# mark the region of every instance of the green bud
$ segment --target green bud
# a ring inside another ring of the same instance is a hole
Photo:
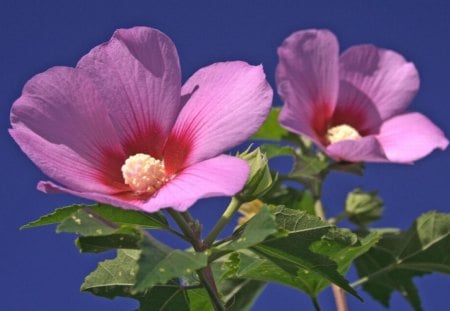
[[[383,203],[382,199],[378,196],[376,192],[365,192],[360,189],[356,189],[348,194],[346,202],[346,212],[350,221],[360,226],[364,227],[381,217],[383,210]]]
[[[239,196],[245,201],[250,201],[254,199],[259,198],[269,191],[273,184],[273,180],[268,164],[268,160],[265,154],[261,152],[260,147],[250,152],[250,148],[241,154],[236,155],[240,158],[244,160],[249,164],[250,168],[250,174],[244,189],[240,192]]]

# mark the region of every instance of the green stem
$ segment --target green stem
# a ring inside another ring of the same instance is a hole
[[[221,217],[217,223],[208,235],[203,242],[204,246],[204,247],[208,248],[215,241],[217,237],[226,225],[227,225],[231,218],[236,212],[241,204],[241,201],[235,197],[233,197],[230,203]]]
[[[226,311],[225,306],[224,306],[218,293],[217,287],[216,287],[213,274],[210,265],[208,265],[208,266],[204,268],[197,271],[197,275],[198,275],[201,282],[204,286],[206,290],[207,291],[213,305],[215,311]]]
[[[201,241],[201,236],[200,232],[195,232],[194,227],[196,222],[192,218],[190,214],[186,212],[184,213],[180,213],[172,209],[168,209],[168,212],[180,228],[185,235],[189,240],[196,252],[201,252],[206,249],[202,246],[205,244]],[[222,302],[216,286],[210,265],[207,266],[201,269],[197,270],[197,274],[201,283],[207,291],[215,311],[225,311],[225,308]]]
[[[315,311],[321,311],[321,309],[317,299],[317,297],[312,297],[312,301],[314,306]]]
[[[316,215],[322,219],[322,220],[326,221],[326,216],[325,211],[323,205],[321,201],[321,191],[323,179],[322,180],[313,185],[310,189],[312,193],[315,200],[315,204],[314,207]],[[341,288],[334,284],[331,284],[333,295],[335,299],[335,303],[337,311],[348,311],[348,307],[346,298],[345,293]]]
[[[335,225],[345,219],[349,217],[349,214],[345,211],[343,211],[335,217],[329,219],[328,222],[331,224]]]
[[[188,223],[186,222],[184,217],[178,212],[174,210],[170,209],[167,209],[167,210],[171,217],[172,217],[187,239],[193,246],[196,251],[197,251],[198,241],[196,241],[196,239],[192,230]]]

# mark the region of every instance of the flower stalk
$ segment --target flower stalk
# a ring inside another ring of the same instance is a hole
[[[199,226],[196,225],[196,222],[188,212],[181,213],[171,209],[168,209],[168,211],[171,216],[180,228],[184,235],[186,236],[196,252],[201,252],[205,250],[204,243],[201,239],[201,233],[199,230]],[[213,305],[215,311],[222,311],[226,310],[220,297],[214,278],[210,265],[205,267],[196,271],[198,276],[201,283],[205,288],[208,294]]]

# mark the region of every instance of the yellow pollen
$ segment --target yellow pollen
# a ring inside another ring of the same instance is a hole
[[[163,185],[168,179],[166,176],[165,169],[163,161],[154,158],[146,154],[138,153],[128,158],[121,168],[122,174],[125,182],[136,194],[153,193],[163,186]]]
[[[334,143],[339,142],[345,140],[356,140],[361,138],[361,137],[357,130],[354,128],[346,124],[336,126],[332,127],[328,130],[326,137],[330,143]]]

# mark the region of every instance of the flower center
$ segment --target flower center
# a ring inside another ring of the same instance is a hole
[[[121,168],[122,174],[125,182],[136,194],[153,193],[163,186],[168,180],[167,178],[163,161],[154,158],[147,154],[139,153],[128,158]]]
[[[354,128],[346,124],[342,124],[342,125],[335,126],[328,129],[326,137],[327,139],[331,144],[345,140],[356,140],[361,138],[361,136],[358,131]]]

